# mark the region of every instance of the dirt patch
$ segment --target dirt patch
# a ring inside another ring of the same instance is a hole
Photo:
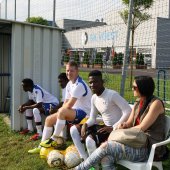
[[[1,113],[3,114],[1,114],[5,123],[10,127],[11,127],[11,121],[9,116],[5,114]]]

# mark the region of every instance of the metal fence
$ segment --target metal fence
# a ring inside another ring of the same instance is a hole
[[[74,60],[78,62],[82,70],[88,71],[91,69],[102,69],[106,82],[107,87],[113,88],[121,93],[130,102],[134,101],[131,90],[132,81],[135,75],[150,75],[154,78],[156,86],[155,94],[165,101],[167,110],[170,110],[170,11],[169,0],[129,0],[127,5],[120,0],[97,0],[76,1],[74,0],[57,0],[54,4],[54,0],[29,0],[23,3],[23,0],[1,0],[0,16],[1,18],[14,19],[21,21],[25,21],[27,17],[41,16],[45,19],[52,21],[55,19],[57,27],[64,28],[62,46],[62,59],[61,64],[64,65],[69,60]],[[128,59],[123,66],[124,58]]]

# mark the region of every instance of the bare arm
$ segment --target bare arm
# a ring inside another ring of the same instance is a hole
[[[32,100],[28,100],[27,102],[19,106],[18,110],[21,114],[22,113],[26,110],[24,109],[22,109],[26,106],[29,106],[34,104],[36,103]]]
[[[22,107],[22,110],[23,112],[28,109],[41,108],[42,108],[42,102],[38,103],[35,103],[31,105],[26,105]]]
[[[137,127],[138,127],[144,131],[148,129],[155,121],[158,117],[159,115],[160,114],[164,112],[164,108],[161,101],[159,100],[155,100],[151,105],[149,109],[149,111],[145,117],[140,124],[141,125],[134,126]]]

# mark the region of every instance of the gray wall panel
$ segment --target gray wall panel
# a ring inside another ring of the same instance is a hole
[[[28,99],[27,94],[22,90],[21,83],[22,79],[26,77],[32,78],[34,82],[40,85],[48,91],[58,97],[59,97],[59,87],[57,81],[57,77],[60,71],[61,35],[60,30],[44,27],[34,26],[17,23],[13,23],[12,28],[12,87],[12,129],[16,130],[20,130],[21,127],[25,128],[26,124],[24,115],[19,114],[17,110],[18,106],[23,103]]]

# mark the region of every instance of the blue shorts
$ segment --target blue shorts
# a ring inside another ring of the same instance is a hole
[[[50,105],[54,108],[59,104],[55,103],[43,103],[42,106],[45,112],[44,114],[47,115],[49,115]]]
[[[82,111],[84,110],[79,109],[75,109],[76,113],[76,116],[74,120],[72,121],[67,121],[68,124],[79,124],[83,118],[84,119],[86,116],[86,112]]]

